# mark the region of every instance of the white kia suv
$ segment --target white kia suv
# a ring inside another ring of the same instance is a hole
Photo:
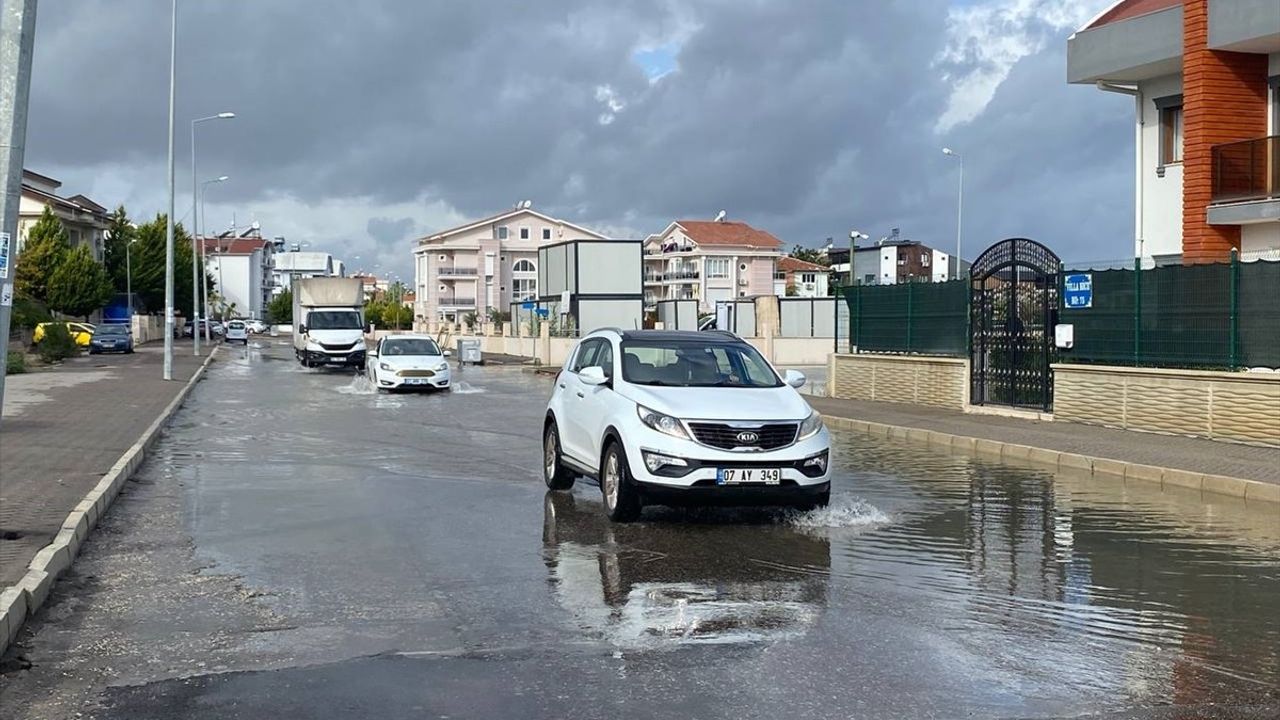
[[[727,332],[710,332],[599,329],[579,341],[556,379],[543,426],[544,480],[551,489],[570,489],[579,474],[597,479],[608,515],[616,521],[634,521],[645,504],[787,505],[810,508],[826,505],[830,494],[830,437],[819,416],[795,390],[805,382],[802,373],[788,370],[782,378],[749,343]]]

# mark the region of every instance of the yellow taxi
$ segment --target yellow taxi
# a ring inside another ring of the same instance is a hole
[[[93,324],[78,322],[67,322],[64,323],[78,346],[85,347],[89,346],[96,328]],[[45,333],[45,328],[55,323],[40,323],[35,327],[33,335],[33,342],[38,343],[43,340]]]

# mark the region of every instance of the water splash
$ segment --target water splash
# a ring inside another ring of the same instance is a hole
[[[887,514],[862,499],[838,495],[833,497],[827,507],[805,512],[796,512],[787,518],[788,523],[795,527],[803,529],[850,528],[868,528],[890,523],[891,519]]]
[[[479,394],[487,391],[483,388],[475,387],[466,382],[459,381],[451,384],[450,387],[451,392],[457,394]]]
[[[373,395],[377,394],[377,389],[365,375],[355,375],[348,385],[336,388],[337,393],[352,395]]]

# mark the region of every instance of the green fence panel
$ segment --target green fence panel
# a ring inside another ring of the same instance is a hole
[[[1209,265],[1184,265],[1160,267],[1142,272],[1140,364],[1162,367],[1230,367],[1232,363],[1231,338],[1231,264],[1213,264]]]
[[[1107,364],[1132,364],[1134,360],[1135,275],[1133,270],[1106,270],[1092,272],[1093,299],[1091,308],[1075,309],[1062,308],[1059,315],[1059,322],[1074,325],[1074,348],[1062,354],[1065,361]]]
[[[1280,261],[1259,261],[1239,264],[1238,291],[1238,339],[1239,365],[1246,367],[1280,368]]]
[[[967,351],[967,283],[962,280],[942,283],[908,283],[889,285],[862,285],[842,289],[849,312],[849,342],[860,352],[893,353],[912,353],[963,357]]]

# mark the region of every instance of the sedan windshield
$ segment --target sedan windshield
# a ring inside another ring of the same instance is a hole
[[[128,330],[125,326],[120,325],[103,325],[98,327],[95,333],[98,336],[115,335],[122,336],[130,334]]]
[[[350,311],[316,311],[308,314],[308,327],[313,330],[330,330],[361,329],[363,326],[358,312]]]
[[[622,364],[623,376],[626,381],[637,385],[703,387],[779,387],[781,383],[777,375],[753,347],[747,344],[703,344],[685,341],[665,341],[635,340],[622,343]]]
[[[440,355],[440,351],[435,342],[429,339],[409,339],[387,340],[383,342],[381,354],[385,356],[407,356]]]

